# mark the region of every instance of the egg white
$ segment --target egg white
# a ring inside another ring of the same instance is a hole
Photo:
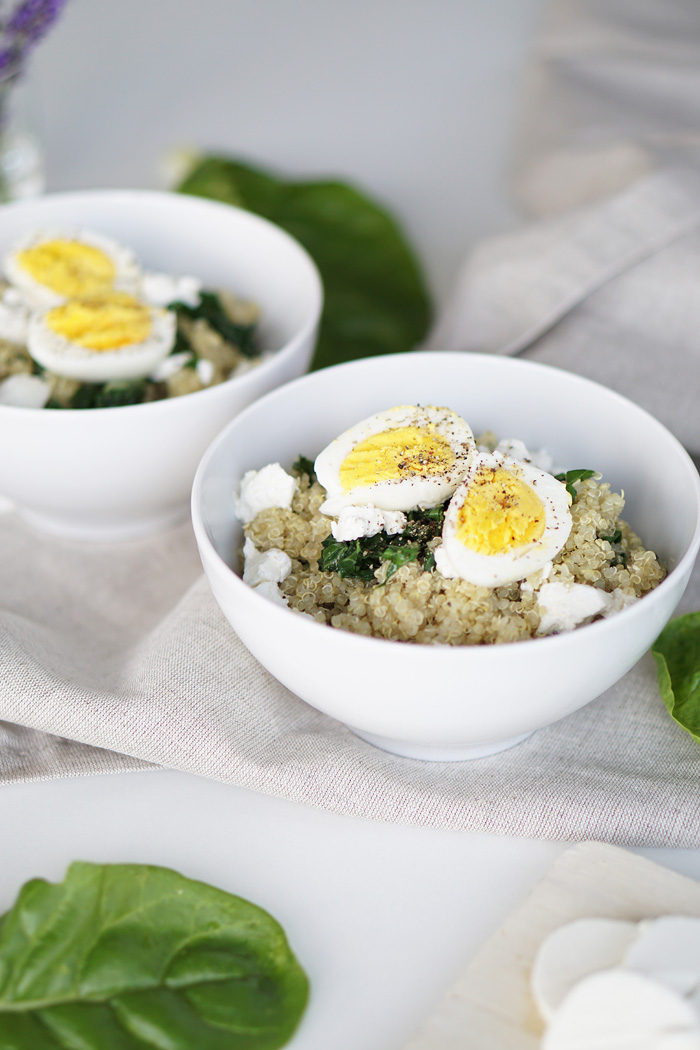
[[[446,511],[443,526],[441,556],[436,560],[439,568],[445,555],[453,574],[479,586],[494,588],[522,580],[548,564],[564,546],[572,528],[571,498],[564,485],[551,475],[538,469],[531,464],[515,460],[500,452],[492,453],[476,453],[470,457],[465,477],[453,495]],[[491,554],[479,552],[466,545],[458,536],[460,512],[470,490],[482,471],[494,471],[499,469],[506,470],[522,483],[526,484],[539,499],[544,509],[544,531],[540,538],[521,546],[516,546]]]
[[[46,228],[26,235],[16,243],[5,259],[4,272],[7,279],[24,297],[28,305],[34,309],[43,310],[62,304],[68,297],[36,279],[22,263],[20,257],[22,252],[52,241],[75,241],[103,252],[111,261],[114,268],[113,290],[126,292],[130,294],[138,294],[141,280],[141,267],[135,255],[131,250],[109,237],[82,229]]]
[[[48,311],[33,316],[29,325],[27,348],[33,359],[45,369],[55,374],[90,383],[99,383],[122,379],[135,379],[147,377],[168,355],[174,346],[176,334],[176,318],[174,312],[155,308],[149,308],[151,327],[148,337],[142,341],[126,344],[111,350],[93,350],[67,338],[49,327],[46,320]]]
[[[354,425],[337,438],[320,453],[315,462],[315,469],[319,482],[326,488],[327,498],[319,510],[326,515],[337,516],[343,507],[371,505],[386,511],[406,511],[419,507],[433,507],[445,501],[455,489],[466,472],[468,456],[475,448],[474,437],[468,424],[452,410],[443,407],[402,405],[376,414]],[[439,473],[431,474],[412,468],[368,484],[360,484],[348,489],[341,480],[341,469],[346,459],[364,442],[373,436],[403,428],[414,428],[437,436],[448,444],[454,459]]]

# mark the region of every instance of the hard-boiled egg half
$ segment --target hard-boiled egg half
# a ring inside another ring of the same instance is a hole
[[[6,279],[23,294],[27,304],[36,309],[47,309],[74,298],[100,296],[113,291],[137,294],[140,286],[141,269],[135,254],[109,237],[84,230],[46,229],[33,232],[20,240],[8,254],[4,266]]]
[[[74,298],[43,313],[33,316],[29,325],[27,348],[33,359],[50,372],[85,382],[98,383],[121,379],[134,379],[148,376],[173,348],[176,335],[176,318],[174,312],[151,306],[124,292],[109,291],[89,298]]]
[[[564,546],[572,527],[571,498],[564,485],[553,477],[530,464],[512,459],[505,454],[475,452],[469,459],[465,476],[452,497],[445,514],[442,537],[443,545],[436,553],[436,563],[443,575],[458,576],[476,585],[493,588],[522,580],[547,564]]]
[[[344,506],[370,505],[392,511],[404,511],[420,507],[433,507],[445,501],[455,489],[465,474],[469,455],[475,448],[474,436],[467,423],[453,411],[445,407],[401,405],[373,415],[348,429],[323,450],[316,459],[315,469],[319,482],[326,488],[327,498],[320,509],[323,514],[337,515]]]

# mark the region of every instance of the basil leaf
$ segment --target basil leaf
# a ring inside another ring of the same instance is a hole
[[[274,1050],[288,1042],[303,1012],[308,996],[308,980],[289,948],[283,930],[270,915],[249,902],[165,868],[140,865],[101,865],[79,862],[70,866],[63,883],[53,884],[37,879],[24,885],[14,906],[0,921],[0,1047],[7,1050],[148,1050],[158,1047],[181,1050]]]
[[[567,490],[571,496],[573,502],[577,497],[578,493],[575,487],[575,482],[586,480],[596,475],[597,471],[588,469],[573,469],[560,474],[554,475],[557,480],[565,484]]]
[[[395,221],[381,207],[351,186],[338,181],[289,181],[223,156],[204,156],[179,186],[179,191],[240,206],[271,220],[297,238],[316,262],[324,284],[325,302],[312,369],[361,357],[410,350],[425,336],[430,322],[431,310],[428,293],[416,259]]]
[[[661,695],[670,716],[700,744],[700,610],[677,618],[669,622],[652,646],[651,651],[657,666],[657,678]]]

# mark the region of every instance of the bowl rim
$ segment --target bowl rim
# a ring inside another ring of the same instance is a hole
[[[532,644],[563,648],[578,644],[574,639],[611,629],[609,625],[643,616],[642,601],[665,595],[681,574],[691,571],[700,550],[700,476],[688,452],[674,434],[649,412],[628,398],[603,384],[549,364],[494,354],[451,351],[417,351],[352,360],[320,371],[327,372],[407,357],[433,361],[437,358],[454,359],[465,358],[505,362],[524,368],[558,373],[605,392],[621,403],[632,407],[645,416],[651,425],[661,430],[669,439],[694,476],[695,529],[687,550],[658,586],[638,600],[610,617],[558,634],[493,644],[455,646],[442,643],[426,644],[403,642],[340,630],[332,631],[333,635],[354,641],[338,643],[374,647],[400,646],[402,653],[411,653],[411,659],[463,659],[466,652],[471,660],[494,660],[494,654],[531,648]],[[191,515],[196,541],[233,582],[234,589],[243,588],[251,601],[265,603],[265,613],[282,626],[292,611],[255,592],[228,564],[215,548],[209,536],[202,512],[203,485],[208,466],[221,445],[227,441],[229,432],[276,398],[290,396],[299,385],[307,382],[319,373],[308,373],[279,387],[253,402],[223,428],[203,455],[196,472],[191,492]],[[319,623],[308,616],[296,614],[303,630],[324,631],[327,638],[329,625]],[[426,654],[416,658],[415,653]]]
[[[111,419],[117,412],[122,419],[125,413],[159,412],[178,411],[177,405],[195,396],[200,402],[203,397],[222,396],[229,384],[234,383],[241,389],[256,383],[256,377],[275,363],[293,355],[299,343],[306,341],[319,324],[324,302],[324,288],[318,267],[305,247],[294,237],[274,222],[236,205],[174,191],[147,189],[92,188],[80,191],[66,191],[44,194],[40,198],[22,199],[0,204],[0,224],[3,213],[9,210],[18,211],[40,201],[80,201],[86,198],[123,201],[128,203],[130,199],[177,200],[193,210],[235,212],[252,226],[267,229],[292,246],[307,269],[314,296],[313,307],[306,321],[279,350],[272,352],[255,367],[239,376],[232,376],[220,383],[186,395],[137,404],[85,410],[52,410],[40,416],[42,421],[59,419],[58,426],[74,425],[66,420],[98,418],[107,413]],[[0,413],[26,419],[37,416],[36,408],[0,404]]]

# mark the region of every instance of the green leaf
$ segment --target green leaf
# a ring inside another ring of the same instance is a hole
[[[238,349],[240,353],[249,358],[255,357],[260,353],[256,343],[256,324],[242,324],[232,321],[226,312],[217,294],[210,291],[203,290],[200,294],[200,300],[197,306],[191,306],[182,302],[177,302],[170,304],[170,308],[178,315],[184,316],[192,320],[205,320],[225,341]]]
[[[578,481],[582,481],[596,476],[597,471],[589,469],[573,469],[559,474],[555,475],[555,479],[565,484],[567,490],[572,498],[572,503],[576,499],[578,494],[575,485]]]
[[[311,485],[317,480],[317,478],[314,467],[314,461],[300,454],[292,466],[293,471],[300,476],[306,474]]]
[[[381,554],[382,560],[390,562],[385,581],[388,581],[399,568],[408,563],[417,560],[420,552],[420,547],[412,545],[397,547],[390,546]]]
[[[288,1042],[306,1006],[309,982],[290,949],[280,925],[267,913],[249,902],[165,868],[139,865],[101,865],[79,862],[70,866],[64,881],[55,885],[38,879],[24,885],[12,909],[0,921],[0,1050],[275,1050]]]
[[[700,610],[674,619],[665,628],[650,649],[657,665],[657,675],[660,693],[667,709],[674,720],[700,744]]]
[[[337,541],[330,535],[322,543],[322,552],[318,564],[321,571],[337,572],[340,576],[359,579],[376,584],[375,571],[385,559],[391,563],[384,582],[388,581],[401,565],[417,560],[425,571],[432,571],[435,565],[434,556],[429,546],[430,542],[441,533],[447,501],[437,507],[424,510],[419,508],[408,513],[406,528],[400,533],[391,535],[381,532],[373,536],[351,541]]]
[[[325,301],[318,343],[311,367],[318,368],[357,358],[412,349],[426,334],[431,314],[429,296],[415,256],[395,221],[378,205],[352,186],[336,181],[288,181],[266,171],[220,156],[205,156],[179,186],[179,191],[236,205],[259,214],[287,230],[307,249],[319,268],[324,285]]]
[[[70,408],[75,409],[84,409],[117,407],[143,403],[146,389],[146,380],[140,379],[135,381],[123,380],[110,381],[104,384],[82,384],[76,391],[71,400]]]

